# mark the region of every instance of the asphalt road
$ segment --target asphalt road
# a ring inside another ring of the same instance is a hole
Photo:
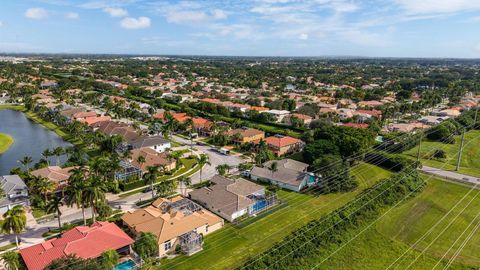
[[[444,170],[427,166],[422,166],[421,171],[430,174],[449,179],[468,183],[475,184],[480,184],[480,182],[479,178],[463,174],[458,173],[451,171]]]

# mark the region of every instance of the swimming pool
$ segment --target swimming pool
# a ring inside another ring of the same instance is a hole
[[[133,260],[129,259],[117,265],[113,270],[134,270],[138,268],[136,264]]]

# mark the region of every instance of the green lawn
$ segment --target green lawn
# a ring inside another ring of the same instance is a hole
[[[0,154],[5,153],[10,147],[14,142],[14,139],[10,135],[2,133],[0,133]]]
[[[238,228],[229,223],[221,230],[205,237],[203,251],[190,257],[181,256],[171,260],[164,260],[161,268],[168,269],[214,269],[231,269],[240,265],[248,256],[257,254],[270,248],[275,242],[280,240],[294,230],[304,225],[308,222],[336,209],[349,201],[360,192],[378,181],[388,177],[390,173],[378,167],[368,164],[361,163],[351,171],[360,182],[359,190],[349,193],[315,196],[285,191],[278,191],[278,198],[288,205],[244,227]]]
[[[434,179],[430,179],[424,191],[411,200],[394,209],[379,220],[377,224],[363,233],[322,265],[321,269],[385,269],[405,252],[446,214],[469,190],[468,188]],[[394,269],[406,269],[411,262],[418,258],[410,269],[431,269],[450,247],[477,214],[480,207],[480,194],[469,207],[465,208],[467,204],[479,191],[473,191],[441,222],[414,249],[407,253],[404,260],[399,260]],[[449,269],[466,269],[468,265],[478,268],[480,264],[480,234],[476,233],[464,248],[458,257],[455,264]],[[471,228],[453,247],[446,257],[447,261],[460,245],[471,230]],[[465,207],[464,212],[454,221],[455,216]],[[446,264],[442,261],[436,269],[442,269]],[[425,249],[432,241],[434,242],[429,248]],[[448,224],[453,221],[452,225],[448,228]],[[424,256],[420,254],[425,250]]]
[[[427,141],[423,141],[421,147],[422,164],[433,167],[439,168],[443,166],[445,161],[448,163],[442,168],[448,170],[455,170],[455,167],[457,158],[457,154],[460,148],[461,136],[455,136],[455,144],[446,144],[439,142]],[[476,130],[467,132],[465,136],[465,145],[461,161],[460,172],[463,173],[475,176],[480,176],[480,147],[478,147],[480,140],[480,131]],[[426,155],[433,152],[436,149],[442,149],[446,151],[447,155],[447,160],[436,160],[427,159]],[[417,154],[418,148],[414,148],[403,153],[408,156],[416,158]]]

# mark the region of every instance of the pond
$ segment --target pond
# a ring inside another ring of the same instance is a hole
[[[65,141],[55,133],[30,120],[21,112],[9,109],[0,109],[0,133],[6,133],[14,138],[14,142],[6,152],[0,155],[0,175],[8,175],[11,169],[23,166],[17,161],[26,156],[32,157],[33,161],[32,166],[42,158],[42,152],[47,148],[52,149],[56,147],[69,147],[73,145]],[[50,164],[55,164],[56,160],[56,157],[50,157]],[[67,157],[61,157],[59,161],[64,162]]]

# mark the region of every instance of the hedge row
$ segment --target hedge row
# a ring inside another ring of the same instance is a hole
[[[408,168],[417,168],[420,166],[420,162],[404,157],[390,154],[386,153],[377,152],[375,153],[370,153],[365,155],[364,161],[394,172],[399,172]]]
[[[273,245],[269,250],[248,259],[241,269],[302,269],[314,262],[318,262],[319,258],[326,258],[331,252],[342,244],[350,240],[352,235],[352,231],[357,229],[364,228],[369,224],[375,220],[386,207],[392,206],[410,196],[413,196],[422,189],[425,183],[415,170],[405,170],[377,184],[371,188],[361,193],[351,202],[328,215],[316,220],[310,222],[306,225],[298,229],[286,237],[281,241]]]

